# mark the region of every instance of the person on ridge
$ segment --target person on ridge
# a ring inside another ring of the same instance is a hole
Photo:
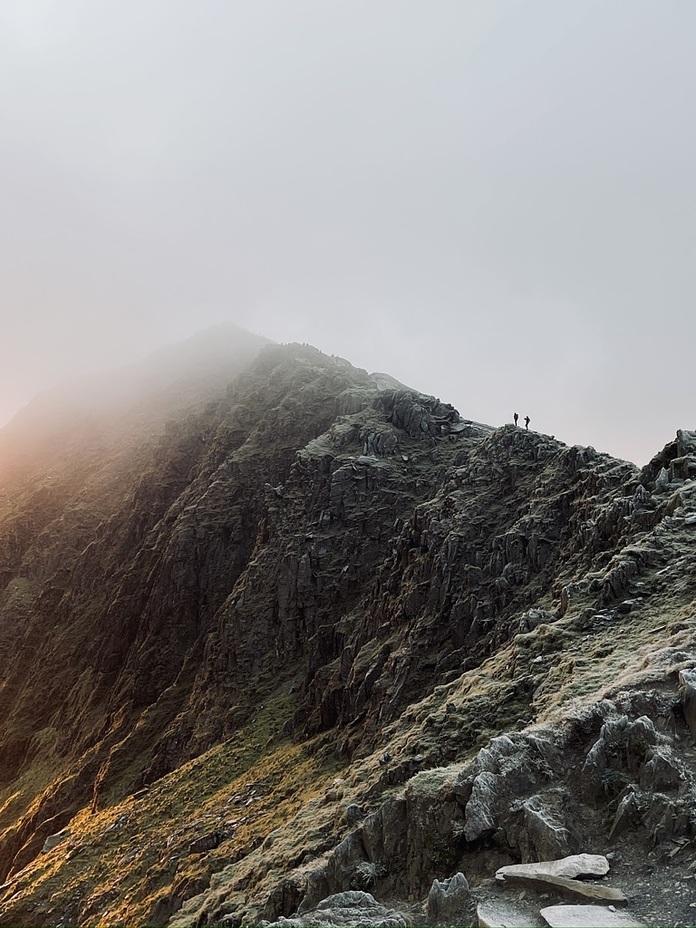
[[[519,413],[515,412],[513,417],[515,426],[517,426],[518,422],[518,414]]]
[[[525,416],[525,428],[528,429],[530,418],[529,416]]]

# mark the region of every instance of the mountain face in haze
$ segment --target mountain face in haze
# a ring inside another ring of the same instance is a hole
[[[0,492],[32,478],[35,473],[45,474],[51,465],[82,467],[90,457],[98,467],[107,458],[128,449],[129,455],[147,437],[153,437],[166,419],[201,407],[224,392],[230,381],[256,357],[268,340],[229,324],[212,327],[180,343],[161,350],[149,358],[121,370],[92,375],[39,395],[0,432]]]
[[[265,345],[238,332],[235,360],[186,369],[186,352],[169,368],[168,382],[142,368],[137,390],[125,383],[92,400],[87,431],[65,412],[33,417],[31,430],[18,420],[0,442],[8,465],[0,534],[0,925],[251,925],[293,916],[292,924],[467,924],[496,906],[521,905],[528,920],[578,886],[534,885],[522,902],[492,879],[503,865],[614,851],[610,882],[626,891],[634,916],[667,924],[687,923],[690,897],[660,893],[685,871],[685,849],[696,835],[690,673],[696,666],[693,555],[696,510],[696,435],[683,431],[641,471],[632,464],[510,425],[495,429],[463,418],[452,406],[305,346]],[[18,464],[31,451],[30,480]]]

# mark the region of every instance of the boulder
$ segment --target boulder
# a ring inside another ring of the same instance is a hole
[[[47,853],[69,836],[70,831],[67,827],[58,832],[47,836],[42,847],[42,853]]]
[[[601,855],[583,854],[578,854],[559,859],[525,864],[509,865],[498,869],[495,879],[500,880],[515,876],[537,876],[542,875],[562,877],[573,879],[587,877],[602,877],[609,872],[610,866],[607,858]]]

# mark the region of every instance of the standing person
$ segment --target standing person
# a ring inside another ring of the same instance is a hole
[[[528,429],[530,420],[530,418],[529,416],[525,416],[525,428]]]
[[[515,412],[513,417],[515,426],[517,426],[518,422],[518,414],[519,413]]]

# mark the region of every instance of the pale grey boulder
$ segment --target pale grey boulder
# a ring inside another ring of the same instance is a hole
[[[60,831],[47,836],[42,847],[42,853],[47,853],[67,838],[70,834],[70,828],[65,828]]]
[[[495,875],[497,880],[505,879],[512,876],[537,875],[545,874],[551,876],[567,877],[571,879],[601,877],[607,874],[610,868],[609,862],[605,856],[592,854],[577,854],[554,860],[549,860],[533,863],[510,865],[499,868]]]

